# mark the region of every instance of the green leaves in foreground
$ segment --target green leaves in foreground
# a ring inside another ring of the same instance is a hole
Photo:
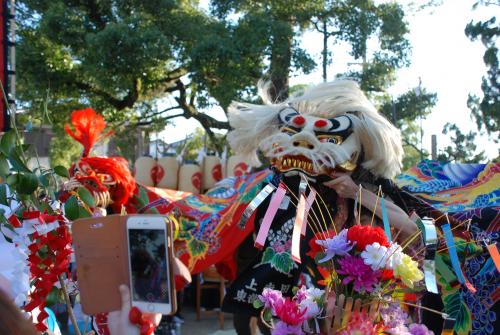
[[[55,166],[53,169],[56,174],[62,177],[64,177],[69,179],[69,173],[68,169],[62,166],[58,165],[59,166]]]
[[[83,202],[89,207],[95,207],[95,200],[94,198],[88,189],[84,187],[80,187],[77,191],[78,195]]]
[[[24,194],[28,195],[33,193],[37,189],[39,185],[38,178],[35,173],[28,172],[30,173],[19,173],[18,175],[17,182],[15,186],[15,190],[20,194]]]
[[[65,215],[68,219],[72,221],[81,218],[89,217],[92,215],[86,209],[81,206],[80,205],[78,200],[76,196],[72,195],[66,202],[64,205],[64,209]]]

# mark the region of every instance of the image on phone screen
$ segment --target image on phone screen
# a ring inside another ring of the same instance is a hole
[[[132,300],[153,303],[158,303],[169,304],[169,293],[168,270],[166,247],[166,231],[162,229],[129,229],[128,233],[130,252],[131,278],[132,286]]]

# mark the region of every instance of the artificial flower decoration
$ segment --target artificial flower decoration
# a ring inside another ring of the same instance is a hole
[[[338,235],[331,237],[333,238],[328,238],[324,240],[317,240],[316,243],[321,246],[325,248],[325,256],[317,262],[322,263],[327,261],[336,256],[347,256],[349,251],[353,248],[353,244],[350,243],[347,239],[347,229],[343,229]]]
[[[378,325],[374,325],[372,321],[369,317],[367,313],[358,312],[353,314],[350,321],[347,325],[345,329],[339,335],[376,335],[379,333],[379,329]]]
[[[268,288],[264,288],[262,295],[259,295],[259,299],[264,303],[264,307],[270,309],[274,312],[276,307],[283,302],[283,298],[282,293],[281,291],[275,290]]]
[[[292,326],[299,325],[308,318],[306,316],[307,309],[302,309],[298,304],[296,300],[292,300],[289,298],[285,298],[282,302],[275,305],[275,309],[276,315],[281,320],[287,324]]]
[[[369,265],[374,271],[379,269],[385,267],[390,255],[388,252],[388,247],[382,246],[377,242],[366,246],[365,250],[361,253],[361,257],[366,265]]]
[[[391,242],[389,247],[388,250],[388,259],[385,265],[386,269],[392,269],[396,266],[400,265],[404,254],[402,248],[399,244],[395,242]]]
[[[419,281],[423,279],[423,273],[418,268],[418,263],[413,260],[410,256],[404,254],[399,265],[394,267],[394,276],[401,279],[405,285],[411,288],[414,288],[414,283]]]
[[[366,292],[372,292],[374,289],[380,275],[380,271],[373,271],[370,266],[365,264],[362,258],[355,256],[347,256],[338,260],[340,267],[337,271],[338,274],[346,275],[342,281],[343,284],[348,284],[352,281],[354,290],[361,293]]]
[[[363,251],[367,246],[376,242],[383,246],[388,247],[389,243],[383,229],[379,227],[373,226],[369,226],[355,225],[349,229],[347,235],[347,239],[353,243],[355,243],[358,251]]]
[[[302,329],[300,324],[296,325],[290,325],[284,322],[280,321],[278,321],[275,325],[272,332],[272,335],[303,335],[304,333]]]
[[[334,231],[333,230],[329,230],[325,232],[317,232],[312,239],[309,240],[309,251],[305,254],[308,256],[312,259],[316,259],[316,255],[320,252],[324,252],[324,247],[322,247],[318,242],[317,244],[318,241],[328,239],[333,237],[336,235]]]

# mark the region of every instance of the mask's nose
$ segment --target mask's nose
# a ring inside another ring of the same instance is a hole
[[[292,142],[292,143],[294,147],[301,147],[306,148],[312,150],[316,149],[315,148],[315,145],[309,141],[304,139],[297,139]]]

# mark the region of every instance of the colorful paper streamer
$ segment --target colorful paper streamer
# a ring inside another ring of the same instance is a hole
[[[266,239],[271,225],[274,218],[286,193],[286,191],[283,184],[281,182],[278,188],[272,198],[265,214],[254,244],[257,248],[261,249],[265,244]]]
[[[462,271],[456,248],[451,230],[450,224],[445,224],[441,227],[444,234],[445,241],[447,246],[451,261],[453,270],[457,276],[459,282],[467,287],[473,294],[477,291],[472,285],[465,277]]]
[[[244,229],[248,221],[252,215],[258,207],[276,188],[273,184],[268,184],[262,189],[252,201],[248,204],[243,213],[239,223],[238,224],[239,228]]]

